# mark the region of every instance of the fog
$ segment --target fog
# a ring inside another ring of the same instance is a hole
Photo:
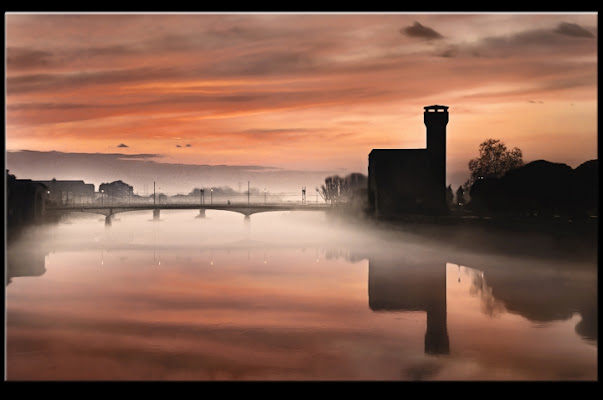
[[[205,219],[195,210],[162,210],[157,221],[150,210],[116,214],[108,227],[103,215],[71,213],[56,223],[28,229],[7,248],[7,369],[9,379],[139,379],[248,380],[279,379],[460,380],[596,380],[598,328],[596,263],[588,252],[574,253],[558,243],[563,237],[480,229],[408,222],[395,224],[343,218],[320,211],[269,212],[252,214],[249,219],[238,213],[206,209]]]

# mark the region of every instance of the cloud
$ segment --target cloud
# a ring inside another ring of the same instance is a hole
[[[591,32],[577,24],[573,23],[561,22],[553,32],[567,36],[578,37],[594,38],[595,37]]]
[[[131,68],[90,72],[30,74],[10,77],[6,79],[6,94],[22,93],[41,90],[50,91],[64,89],[69,90],[74,88],[81,89],[83,86],[138,82],[155,79],[168,79],[179,75],[177,68],[163,68],[142,67],[138,68]]]
[[[431,28],[424,26],[418,22],[415,21],[413,25],[402,29],[400,31],[408,36],[413,37],[423,38],[428,40],[444,38],[441,34]]]
[[[159,182],[165,193],[189,193],[192,188],[200,184],[199,177],[204,177],[202,184],[222,186],[229,185],[233,187],[244,177],[252,182],[270,182],[274,191],[295,189],[305,185],[309,187],[323,181],[325,177],[333,174],[333,170],[324,170],[308,171],[285,169],[262,165],[219,165],[166,163],[156,160],[161,157],[157,154],[89,153],[67,153],[55,151],[43,151],[21,150],[21,151],[6,151],[6,167],[18,178],[39,180],[58,179],[81,179],[88,183],[99,183],[119,179],[134,186],[135,190],[142,191],[145,185],[152,185],[154,181]]]
[[[176,146],[177,148],[181,148],[182,146],[178,144]]]
[[[451,58],[455,57],[459,54],[459,50],[457,46],[449,46],[442,51],[438,54],[436,54],[440,57],[447,58]]]
[[[46,67],[52,64],[52,53],[47,51],[38,50],[34,50],[26,48],[16,47],[6,47],[6,64],[7,68],[16,68],[21,70],[31,68],[42,67]]]
[[[123,143],[122,143],[117,146],[117,147],[121,148],[125,148],[129,147],[129,146]]]
[[[451,44],[430,50],[431,54],[435,56],[449,58],[467,56],[474,58],[480,57],[485,58],[505,58],[511,56],[521,56],[534,57],[536,54],[562,56],[568,59],[573,56],[581,57],[590,53],[595,54],[591,41],[576,41],[574,37],[594,37],[590,32],[575,24],[562,23],[555,29],[528,29],[502,35],[483,37],[471,43],[462,43]],[[543,58],[544,63],[549,58]]]

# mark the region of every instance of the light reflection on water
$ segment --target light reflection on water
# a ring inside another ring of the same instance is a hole
[[[240,214],[208,210],[204,219],[189,211],[162,211],[160,221],[153,221],[151,212],[119,213],[110,227],[105,227],[104,218],[92,215],[68,219],[58,225],[35,230],[26,242],[18,242],[8,249],[6,376],[8,380],[354,380],[597,380],[597,305],[596,266],[500,256],[469,254],[451,249],[440,251],[436,245],[406,234],[374,231],[361,225],[350,225],[332,221],[320,213],[269,213],[252,215],[248,224]]]

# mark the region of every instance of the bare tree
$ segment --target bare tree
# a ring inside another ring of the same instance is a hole
[[[348,201],[353,197],[355,192],[360,188],[366,187],[368,178],[364,175],[360,173],[352,173],[344,177],[341,177],[336,175],[325,178],[325,183],[320,188],[316,188],[316,190],[327,204],[335,204]]]
[[[500,178],[508,171],[512,169],[517,168],[523,165],[522,155],[522,151],[516,147],[509,151],[505,144],[497,139],[487,139],[479,145],[479,157],[469,161],[468,165],[471,175],[467,182],[463,185],[466,190],[470,188],[476,180],[487,178]]]

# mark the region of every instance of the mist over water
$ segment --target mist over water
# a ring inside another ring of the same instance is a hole
[[[151,210],[116,214],[108,227],[103,215],[71,214],[56,224],[33,228],[7,248],[6,375],[7,380],[501,380],[597,380],[597,265],[585,260],[470,251],[409,230],[394,230],[362,221],[349,222],[318,212],[274,212],[253,214],[248,221],[239,213],[210,210],[200,219],[198,211],[161,211],[160,220],[154,222]]]

